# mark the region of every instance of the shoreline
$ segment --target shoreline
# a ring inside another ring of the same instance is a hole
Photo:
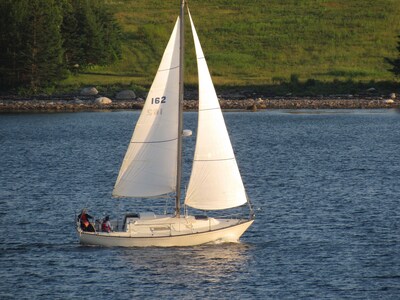
[[[393,108],[400,109],[400,101],[396,99],[391,99],[383,97],[356,97],[358,98],[336,96],[324,97],[280,97],[236,99],[220,99],[219,101],[222,109],[231,110],[241,110],[256,111],[266,109],[388,109]],[[143,108],[144,100],[140,98],[133,100],[114,100],[108,104],[102,104],[97,102],[95,97],[82,97],[78,98],[58,97],[47,97],[22,98],[14,97],[0,97],[0,113],[23,113],[46,112],[70,112],[112,110],[139,110]],[[184,100],[184,111],[196,110],[198,106],[197,100]]]

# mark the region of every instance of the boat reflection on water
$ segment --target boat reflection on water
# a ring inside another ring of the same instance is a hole
[[[155,281],[161,284],[176,284],[188,286],[196,284],[200,282],[213,284],[218,283],[230,277],[235,278],[239,277],[249,264],[250,257],[250,246],[242,243],[228,243],[223,245],[213,244],[187,248],[150,248],[142,249],[138,248],[124,249],[120,256],[125,262],[125,266],[133,269],[134,272],[146,271],[146,275],[151,269],[152,276],[148,278],[141,278],[145,281],[148,280],[154,284]]]

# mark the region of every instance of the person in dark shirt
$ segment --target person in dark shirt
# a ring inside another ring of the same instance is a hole
[[[93,217],[88,214],[86,209],[82,209],[81,213],[78,215],[78,219],[80,223],[80,226],[83,231],[91,232],[95,232],[95,230],[93,226],[89,221],[89,219],[93,219]]]

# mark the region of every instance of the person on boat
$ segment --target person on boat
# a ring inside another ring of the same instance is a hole
[[[95,230],[93,226],[89,221],[89,219],[93,219],[93,217],[88,214],[86,209],[82,209],[81,214],[78,215],[78,219],[80,222],[81,229],[84,231],[93,232],[95,232]]]
[[[112,231],[112,227],[110,222],[109,220],[109,216],[106,216],[103,221],[102,224],[101,229],[102,227],[102,232],[108,232],[108,233]]]

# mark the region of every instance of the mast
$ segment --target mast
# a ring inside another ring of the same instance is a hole
[[[176,190],[176,194],[175,213],[176,217],[180,217],[180,202],[181,194],[182,160],[182,141],[183,119],[184,81],[184,12],[185,0],[181,0],[180,21],[180,47],[179,70],[179,110],[178,133],[178,140],[177,163],[177,171]]]

